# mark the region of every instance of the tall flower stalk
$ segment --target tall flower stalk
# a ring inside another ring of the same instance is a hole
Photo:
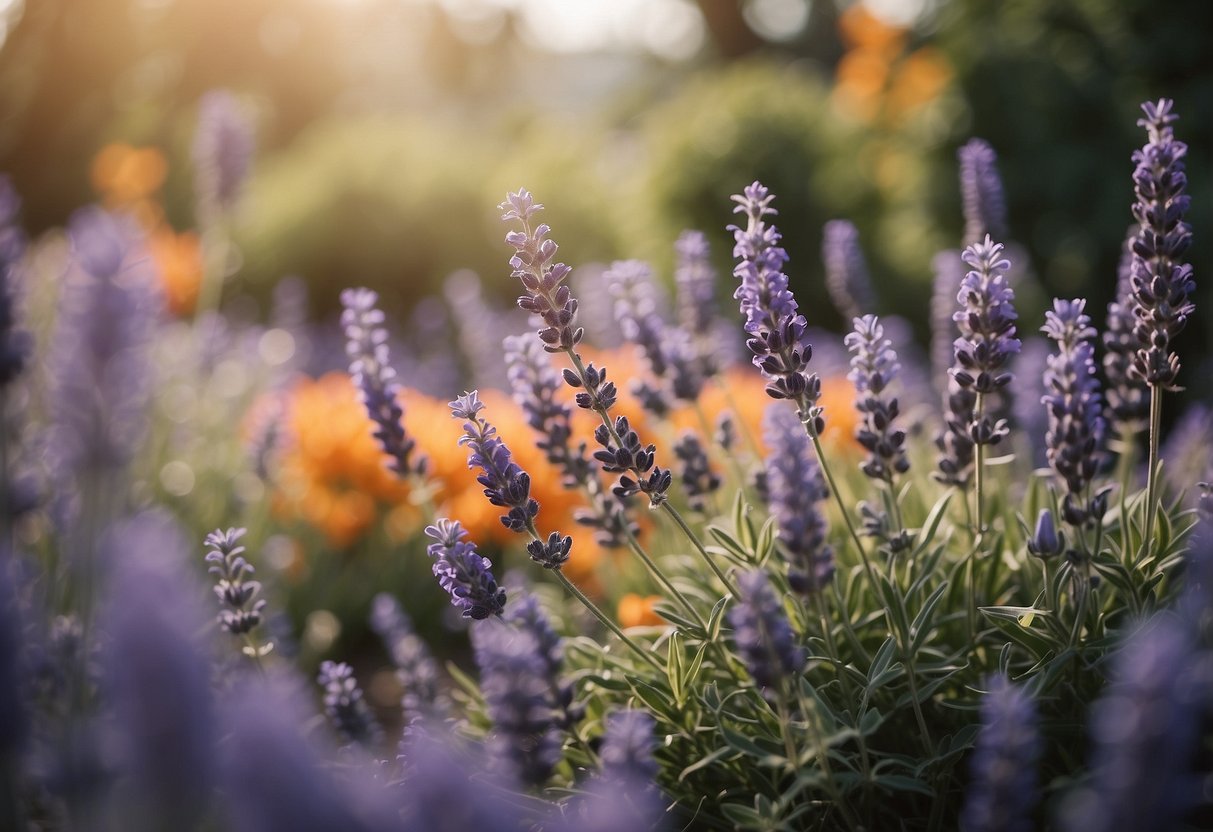
[[[1191,227],[1183,218],[1191,202],[1186,190],[1185,158],[1188,145],[1175,139],[1171,124],[1178,118],[1172,112],[1173,102],[1167,98],[1141,105],[1146,116],[1136,122],[1148,133],[1148,142],[1133,154],[1135,199],[1132,209],[1138,228],[1131,244],[1132,257],[1130,274],[1136,323],[1133,332],[1138,345],[1131,370],[1150,387],[1148,476],[1143,552],[1151,547],[1157,497],[1159,435],[1161,431],[1162,393],[1174,389],[1181,362],[1170,346],[1195,309],[1189,297],[1195,289],[1192,266],[1180,260],[1192,241]]]

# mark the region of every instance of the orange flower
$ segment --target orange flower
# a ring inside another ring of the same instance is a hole
[[[888,105],[893,116],[900,117],[909,114],[938,97],[952,80],[951,66],[938,51],[926,46],[907,55],[901,65],[888,95]]]
[[[127,210],[135,215],[146,228],[159,224],[163,212],[153,195],[163,186],[167,173],[167,162],[162,152],[154,147],[135,147],[121,143],[108,144],[94,157],[90,172],[90,176],[94,189],[101,195],[107,207]]]
[[[617,616],[619,623],[622,628],[645,626],[660,626],[667,623],[654,610],[654,605],[663,599],[658,595],[641,596],[635,593],[628,593],[620,598],[617,607]]]
[[[888,24],[875,15],[862,4],[857,3],[847,8],[839,17],[838,27],[844,41],[852,48],[871,50],[893,56],[902,50],[906,29]]]
[[[153,231],[147,241],[149,252],[156,266],[168,307],[173,314],[184,316],[191,313],[196,303],[204,272],[204,267],[200,240],[194,232],[175,233],[170,227],[162,225]]]

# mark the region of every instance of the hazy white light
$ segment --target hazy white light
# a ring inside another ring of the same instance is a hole
[[[904,27],[912,26],[933,4],[932,0],[862,0],[863,4],[877,17],[889,24]]]
[[[792,39],[802,31],[807,23],[811,6],[811,0],[750,0],[743,9],[743,15],[750,26],[760,35],[766,38],[777,41]]]
[[[182,497],[187,495],[193,490],[196,480],[193,469],[186,462],[179,460],[173,460],[164,465],[158,475],[162,486],[166,492],[174,496]]]
[[[685,60],[695,55],[702,46],[705,38],[705,25],[701,14],[695,6],[683,0],[667,0],[650,4],[650,10],[645,17],[641,35],[646,48],[659,57],[674,60]]]

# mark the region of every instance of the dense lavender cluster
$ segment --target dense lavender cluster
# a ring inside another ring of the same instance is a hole
[[[210,565],[207,570],[217,578],[214,590],[222,607],[218,620],[223,629],[234,635],[246,635],[261,624],[263,610],[267,602],[263,599],[256,599],[261,589],[260,582],[248,579],[255,571],[244,556],[245,547],[238,542],[247,531],[242,528],[230,528],[226,530],[215,530],[206,537],[205,544],[209,550],[204,558]]]
[[[828,491],[811,443],[801,426],[795,411],[784,406],[770,405],[764,419],[764,436],[769,452],[765,462],[765,484],[770,511],[777,524],[777,537],[790,560],[788,582],[794,590],[803,594],[819,593],[830,581],[834,572],[833,549],[827,541],[827,526],[820,502],[828,497]]]
[[[802,342],[806,329],[806,323],[788,286],[788,276],[781,271],[788,258],[785,250],[778,245],[782,235],[764,219],[778,212],[770,206],[775,197],[758,181],[731,198],[738,203],[733,212],[745,214],[746,226],[730,225],[735,241],[733,253],[739,260],[733,274],[740,280],[734,294],[745,318],[744,328],[748,336],[747,345],[753,355],[752,361],[769,381],[766,390],[773,398],[794,400],[800,410],[802,421],[818,436],[824,429],[824,420],[816,403],[820,396],[820,378],[807,370],[813,348]]]
[[[981,706],[982,727],[971,762],[972,781],[961,817],[961,828],[968,832],[1029,832],[1034,828],[1033,811],[1039,799],[1036,768],[1041,749],[1035,705],[1029,693],[1013,684],[1002,675],[994,678]]]
[[[478,620],[501,614],[505,608],[506,594],[498,585],[491,571],[492,561],[478,554],[474,544],[467,539],[467,532],[459,522],[443,518],[425,529],[425,534],[435,542],[427,546],[427,552],[434,562],[432,570],[443,589],[450,593],[452,605],[460,609],[463,617]]]
[[[334,729],[345,743],[372,745],[378,741],[381,731],[372,714],[350,666],[343,662],[325,661],[320,664],[317,681],[323,691],[323,703],[326,715]]]
[[[825,284],[832,301],[847,320],[858,318],[876,306],[876,298],[864,256],[859,244],[859,232],[852,222],[841,220],[835,220],[826,223],[823,229],[822,257],[825,268]]]
[[[229,212],[235,205],[251,168],[255,144],[252,124],[239,102],[231,93],[223,90],[215,90],[204,95],[199,105],[198,125],[192,149],[195,174],[195,188],[198,198],[200,215],[208,218],[215,212]]]
[[[964,239],[965,245],[979,244],[986,235],[1002,239],[1007,231],[1007,210],[1002,182],[997,169],[997,157],[992,147],[982,139],[974,138],[959,149],[958,156],[965,229]]]
[[[668,500],[667,493],[672,483],[672,475],[670,471],[655,464],[655,444],[643,445],[638,433],[632,428],[627,417],[621,415],[616,418],[611,428],[604,424],[597,427],[594,434],[596,440],[603,448],[594,453],[594,458],[601,463],[604,471],[619,474],[619,483],[613,490],[620,499],[643,493],[648,497],[651,505],[657,507]]]
[[[1195,308],[1189,297],[1195,289],[1191,265],[1180,261],[1191,242],[1191,228],[1183,219],[1191,199],[1185,192],[1186,182],[1184,159],[1187,154],[1187,144],[1175,140],[1171,125],[1177,118],[1171,111],[1174,102],[1161,98],[1157,103],[1143,103],[1145,117],[1137,122],[1147,130],[1149,142],[1132,155],[1136,168],[1133,175],[1136,197],[1132,209],[1138,228],[1132,243],[1131,280],[1136,323],[1133,333],[1139,343],[1133,366],[1134,373],[1154,388],[1173,389],[1180,364],[1178,357],[1171,349],[1171,342],[1181,331]]]
[[[1102,516],[1105,497],[1101,494],[1093,498],[1089,493],[1091,481],[1099,469],[1106,429],[1091,340],[1097,334],[1085,312],[1085,299],[1063,300],[1054,300],[1054,308],[1046,313],[1046,322],[1042,330],[1057,344],[1057,353],[1049,357],[1045,377],[1047,392],[1042,400],[1048,411],[1049,429],[1046,435],[1047,455],[1049,463],[1065,483],[1066,491],[1062,506],[1063,515],[1070,524],[1077,525]]]
[[[890,341],[884,337],[884,330],[876,315],[867,315],[854,319],[854,329],[844,340],[853,355],[849,376],[857,393],[856,406],[862,420],[855,430],[855,438],[869,453],[861,468],[867,476],[891,483],[895,474],[903,474],[910,468],[904,447],[906,433],[893,425],[900,412],[897,398],[885,395],[886,388],[896,377],[900,367]]]
[[[706,449],[696,434],[692,432],[684,432],[674,446],[673,451],[681,464],[680,477],[689,505],[693,510],[702,512],[707,509],[711,495],[717,491],[721,484],[721,477],[711,467]]]
[[[399,402],[399,385],[391,365],[383,312],[377,308],[378,295],[369,289],[348,289],[342,292],[341,299],[344,309],[341,319],[347,341],[346,352],[350,362],[349,370],[362,401],[374,426],[374,436],[387,456],[391,459],[391,469],[401,476],[422,476],[426,469],[426,460],[422,456],[412,459],[416,442],[406,433],[403,421],[403,409]]]
[[[542,223],[532,228],[531,217],[544,207],[534,201],[532,195],[524,189],[507,195],[507,200],[499,205],[504,221],[520,221],[524,228],[507,233],[506,242],[516,250],[510,261],[513,274],[523,285],[525,293],[517,299],[518,306],[526,312],[539,316],[545,325],[538,333],[548,352],[571,351],[581,340],[585,331],[576,324],[577,300],[573,298],[565,281],[572,270],[568,265],[552,261],[559,247],[547,236],[551,228]]]
[[[794,635],[782,605],[765,572],[753,569],[738,576],[739,597],[737,603],[729,610],[728,617],[737,649],[749,673],[765,696],[775,696],[786,680],[799,674],[805,665],[804,651],[795,643]]]

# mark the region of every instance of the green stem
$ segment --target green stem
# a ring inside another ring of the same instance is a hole
[[[576,598],[608,629],[613,633],[632,651],[662,675],[666,674],[666,669],[652,656],[650,652],[642,649],[634,642],[609,618],[578,588],[560,570],[553,570],[557,578],[572,595]]]
[[[836,808],[842,816],[848,828],[854,832],[858,832],[863,828],[850,810],[835,782],[828,756],[828,748],[816,721],[816,708],[811,706],[797,684],[797,699],[807,728],[811,732],[819,765],[824,776],[824,788],[833,800]],[[782,684],[779,697],[783,697]]]
[[[731,595],[736,598],[739,594],[737,588],[707,551],[704,545],[677,510],[668,500],[661,504],[661,508],[671,517],[694,546],[701,558],[709,567]]]
[[[829,489],[834,497],[848,531],[862,559],[862,563],[874,593],[879,591],[875,572],[866,549],[861,540],[843,501],[825,454],[819,438],[811,427],[810,423],[802,420],[805,429],[813,444],[818,459],[819,465],[827,481]]]
[[[1159,445],[1159,437],[1161,426],[1162,388],[1153,384],[1150,388],[1151,396],[1149,435],[1147,495],[1145,509],[1144,532],[1140,559],[1144,559],[1152,548],[1152,539],[1157,497],[1157,476]]]
[[[985,532],[984,519],[984,444],[978,442],[975,447],[975,491],[976,535],[977,541],[981,540]],[[984,394],[977,392],[974,410],[974,424],[979,423],[983,417],[984,403]]]

